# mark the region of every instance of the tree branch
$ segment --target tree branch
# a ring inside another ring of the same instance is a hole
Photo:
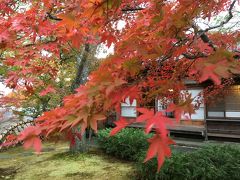
[[[227,16],[226,20],[222,21],[220,24],[207,28],[204,30],[202,31],[205,32],[206,32],[213,29],[221,27],[225,24],[229,22],[233,17],[232,10],[237,0],[234,0],[230,6],[228,12],[228,18]]]
[[[196,39],[200,37],[203,42],[208,44],[210,48],[211,47],[215,52],[216,50],[216,48],[213,43],[206,34],[204,30],[200,29],[197,25],[193,24],[192,27],[194,30],[195,34],[194,38],[195,36],[194,40],[196,37]]]
[[[57,17],[53,15],[49,12],[46,13],[48,18],[52,20],[58,21],[62,21],[62,19]]]
[[[206,32],[207,32],[213,29],[221,27],[225,24],[229,22],[233,17],[232,10],[237,0],[234,0],[231,4],[228,11],[229,14],[227,18],[219,24],[211,27],[207,28],[204,30],[198,28],[197,25],[194,25],[192,26],[194,30],[196,35],[201,38],[201,39],[204,43],[208,43],[209,46],[215,51],[216,51],[216,48],[213,43],[206,34]]]
[[[203,30],[199,30],[198,33],[201,39],[204,43],[208,43],[209,46],[215,51],[216,51],[216,48],[213,43],[206,34]]]
[[[200,52],[196,53],[198,54],[194,54],[184,53],[182,54],[185,58],[190,59],[196,59],[205,57],[209,57],[205,54]]]
[[[124,12],[127,12],[140,11],[145,9],[140,7],[136,7],[130,8],[132,7],[127,7],[121,10]]]

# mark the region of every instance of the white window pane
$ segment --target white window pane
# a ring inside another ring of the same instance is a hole
[[[232,112],[226,111],[226,117],[240,117],[240,111],[238,112]]]
[[[136,117],[137,116],[136,112],[136,108],[134,107],[123,107],[122,105],[121,110],[121,116],[126,117]]]
[[[208,111],[208,116],[211,117],[224,117],[224,112],[220,112],[214,111],[216,112],[212,111]]]

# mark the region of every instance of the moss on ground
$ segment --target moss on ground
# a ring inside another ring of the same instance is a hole
[[[49,180],[62,180],[60,179],[69,180],[79,179],[84,180],[105,180],[109,179],[114,180],[123,180],[132,179],[131,177],[134,170],[134,165],[131,163],[126,161],[122,161],[104,154],[100,151],[95,149],[90,150],[90,152],[81,154],[77,153],[73,154],[68,152],[68,145],[63,143],[57,144],[45,143],[43,151],[40,155],[36,155],[33,151],[26,151],[21,148],[23,147],[16,147],[0,153],[0,179],[32,180]]]

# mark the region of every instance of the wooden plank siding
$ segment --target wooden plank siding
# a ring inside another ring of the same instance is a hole
[[[228,89],[226,94],[220,97],[220,100],[217,96],[218,100],[215,104],[214,104],[207,106],[206,115],[206,127],[208,137],[215,137],[232,138],[239,139],[240,141],[240,85],[235,85]]]
[[[240,120],[226,119],[207,119],[207,135],[210,137],[227,137],[236,138],[240,138]]]

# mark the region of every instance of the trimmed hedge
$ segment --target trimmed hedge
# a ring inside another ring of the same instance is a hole
[[[146,151],[148,147],[148,144],[147,139],[152,136],[151,134],[147,135],[144,133],[142,129],[130,128],[126,128],[122,130],[114,136],[110,137],[109,134],[111,130],[109,127],[108,129],[100,130],[97,135],[97,139],[100,147],[102,149],[108,154],[127,160],[131,160],[136,161],[139,157],[139,153],[140,155],[142,151]]]
[[[173,151],[173,154],[171,158],[166,160],[164,164],[159,173],[156,173],[157,169],[157,162],[156,158],[149,161],[145,163],[142,163],[145,156],[145,154],[142,154],[138,161],[137,166],[136,179],[153,180],[203,180],[207,179],[212,180],[240,180],[240,146],[228,145],[210,145],[204,147],[201,149],[191,152],[181,152]]]
[[[166,160],[159,173],[157,173],[157,160],[155,158],[143,164],[144,157],[145,158],[148,145],[147,139],[153,135],[151,134],[147,135],[140,129],[130,128],[126,128],[114,136],[110,137],[109,136],[111,129],[100,130],[97,137],[100,147],[108,154],[127,160],[136,161],[136,167],[135,178],[139,180],[212,180],[240,180],[240,146],[234,145],[211,145],[205,146],[200,149],[189,152],[183,152],[176,149],[173,149],[172,157]]]

